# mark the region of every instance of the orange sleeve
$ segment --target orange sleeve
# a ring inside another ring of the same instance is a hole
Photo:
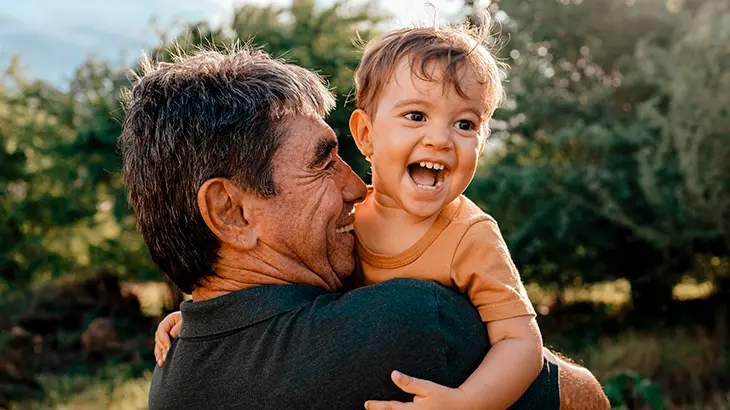
[[[466,294],[471,301],[477,308],[482,320],[486,322],[507,319],[520,316],[535,316],[535,312],[523,285],[517,269],[512,260],[507,247],[496,222],[492,218],[475,223],[470,227],[462,238],[456,250],[451,266],[451,280],[460,291]]]

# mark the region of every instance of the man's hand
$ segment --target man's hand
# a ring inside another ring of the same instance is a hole
[[[437,410],[449,408],[450,409],[468,409],[469,404],[466,396],[462,390],[447,387],[425,380],[405,375],[397,371],[393,371],[391,377],[394,383],[402,390],[407,393],[415,395],[413,402],[406,403],[395,401],[382,401],[370,400],[365,403],[366,410],[399,410],[430,409]]]
[[[154,353],[158,366],[163,367],[167,354],[172,343],[172,340],[178,337],[182,324],[182,316],[180,311],[176,311],[166,316],[160,323],[157,328],[155,335],[155,344]]]

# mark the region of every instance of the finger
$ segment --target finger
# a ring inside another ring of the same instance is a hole
[[[170,329],[161,330],[162,324],[161,322],[155,335],[155,339],[156,345],[160,345],[162,348],[166,349],[170,347],[171,343],[170,337],[168,333]]]
[[[166,347],[164,342],[159,339],[164,336],[157,333],[155,335],[155,345],[154,352],[156,361],[158,366],[162,367],[165,361],[167,352],[170,346]]]
[[[418,396],[427,396],[431,395],[444,386],[425,380],[406,375],[396,370],[394,370],[391,375],[393,381],[402,391]]]
[[[157,328],[157,332],[161,332],[168,333],[173,326],[175,325],[176,321],[173,313],[168,315],[159,323]]]
[[[173,339],[177,338],[180,332],[182,325],[182,323],[184,322],[180,321],[176,323],[175,324],[172,328],[169,333],[169,336]]]
[[[409,403],[404,403],[396,401],[383,401],[371,400],[364,403],[365,410],[406,410],[410,408]]]
[[[159,367],[162,367],[164,364],[165,357],[163,349],[160,347],[155,347],[155,356],[156,362]]]

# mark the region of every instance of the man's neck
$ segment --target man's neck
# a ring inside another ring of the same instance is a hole
[[[257,251],[245,254],[223,248],[219,249],[219,259],[214,266],[216,275],[206,278],[202,285],[193,290],[192,297],[194,302],[215,298],[233,292],[255,286],[268,285],[304,284],[320,287],[333,292],[343,285],[334,273],[325,278],[312,271],[296,259],[281,254],[265,246],[261,246]]]

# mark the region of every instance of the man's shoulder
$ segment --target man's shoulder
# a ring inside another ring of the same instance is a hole
[[[487,347],[486,333],[482,322],[475,308],[462,296],[452,289],[431,281],[400,278],[356,289],[346,293],[320,296],[311,307],[317,320],[313,334],[327,334],[332,339],[331,352],[335,357],[345,352],[337,367],[337,371],[347,374],[354,372],[362,374],[365,369],[374,375],[390,389],[389,372],[395,369],[417,376],[455,387],[464,380],[483,358]]]
[[[443,354],[442,359],[449,362],[456,351],[483,351],[486,346],[486,337],[483,324],[474,306],[464,297],[456,291],[432,281],[402,278],[396,278],[385,282],[356,289],[343,294],[323,295],[312,305],[314,316],[318,318],[316,325],[319,331],[332,332],[339,335],[342,345],[349,349],[353,345],[361,346],[366,351],[382,351],[394,356],[401,355],[410,350],[413,354]]]
[[[438,298],[443,298],[452,299],[456,302],[459,298],[458,294],[450,289],[432,281],[421,280],[408,278],[396,278],[391,280],[373,285],[358,288],[339,295],[340,302],[352,303],[357,305],[362,304],[371,304],[374,299],[384,303],[383,308],[389,308],[391,303],[398,305],[402,304],[410,299],[424,303],[426,305],[414,306],[411,307],[415,309],[428,308],[437,308],[441,305]]]
[[[409,320],[415,323],[432,320],[434,315],[441,316],[458,315],[469,321],[471,312],[475,310],[465,298],[452,289],[441,285],[433,281],[429,281],[405,278],[397,278],[382,283],[358,288],[342,294],[323,295],[315,302],[314,307],[320,301],[326,304],[325,314],[329,313],[339,316],[351,314],[358,317],[364,315],[371,320],[381,322],[385,319],[400,320]]]

